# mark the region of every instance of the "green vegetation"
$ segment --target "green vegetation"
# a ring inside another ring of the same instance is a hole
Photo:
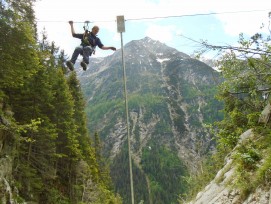
[[[115,158],[114,157],[113,163],[111,166],[111,175],[114,186],[115,192],[119,193],[123,199],[123,203],[131,203],[131,191],[130,182],[129,163],[127,143],[123,147],[123,148]],[[149,204],[149,196],[146,177],[143,171],[133,162],[132,164],[133,168],[133,173],[134,193],[135,203],[139,203],[142,199],[144,202],[144,204]]]
[[[150,142],[147,147],[143,149],[142,156],[142,170],[133,162],[133,175],[134,185],[135,203],[142,201],[147,204],[152,203],[176,203],[178,198],[178,194],[184,193],[187,188],[186,181],[183,180],[187,174],[187,170],[185,166],[172,150],[155,142]],[[115,191],[121,195],[124,203],[131,203],[130,189],[129,166],[127,145],[125,145],[123,150],[116,156],[113,162],[111,170],[111,176],[115,187]]]
[[[270,60],[270,37],[258,33],[247,40],[240,34],[239,47],[217,47],[206,44],[203,45],[208,49],[213,48],[219,50],[225,50],[221,58],[218,62],[224,81],[220,85],[217,97],[224,103],[224,119],[213,124],[213,130],[216,136],[217,148],[217,152],[212,156],[214,163],[210,161],[203,165],[203,172],[195,177],[190,178],[191,195],[187,196],[189,198],[204,187],[214,176],[217,171],[222,167],[224,158],[230,152],[238,145],[234,152],[233,159],[233,164],[236,168],[236,174],[233,180],[228,183],[231,188],[238,189],[241,195],[241,199],[244,199],[259,186],[264,186],[270,184],[271,159],[271,147],[270,120],[268,124],[262,124],[258,122],[259,117],[261,112],[270,101],[269,93],[271,89]],[[253,136],[241,144],[237,144],[241,134],[252,128]]]
[[[125,118],[125,112],[124,99],[116,99],[114,100],[106,101],[102,101],[96,104],[95,103],[90,106],[86,107],[86,112],[89,119],[89,128],[91,129],[97,127],[96,131],[100,125],[101,128],[100,120],[107,116],[108,120],[110,117],[110,121],[117,121],[118,117]],[[150,94],[140,95],[134,94],[129,97],[129,110],[135,112],[140,112],[140,108],[144,108],[144,122],[148,122],[154,114],[158,114],[165,120],[169,120],[169,117],[167,113],[167,107],[165,101],[163,97]],[[103,140],[109,132],[113,127],[114,123],[110,122],[102,125],[104,126],[100,133]]]
[[[85,104],[80,85],[75,73],[67,74],[66,68],[62,66],[65,59],[64,51],[60,52],[54,43],[49,43],[44,32],[40,43],[36,41],[37,37],[32,6],[33,1],[29,0],[15,2],[7,0],[0,2],[0,48],[5,52],[1,52],[0,61],[0,105],[0,137],[5,147],[1,152],[2,156],[6,155],[13,158],[12,178],[8,178],[14,190],[14,198],[19,204],[25,201],[39,203],[65,204],[86,203],[122,203],[121,198],[110,190],[111,182],[108,171],[99,153],[99,144],[92,141],[86,127]],[[2,189],[0,195],[1,199],[6,191]],[[94,135],[97,142],[98,135]]]
[[[144,171],[148,177],[150,181],[150,190],[151,194],[150,196],[153,203],[176,203],[178,198],[177,195],[182,194],[187,190],[187,184],[184,178],[188,173],[186,168],[182,161],[178,158],[175,152],[164,146],[154,141],[148,143],[147,147],[143,149],[142,156],[142,167]]]

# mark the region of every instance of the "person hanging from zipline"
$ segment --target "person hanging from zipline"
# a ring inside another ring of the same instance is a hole
[[[96,46],[103,50],[111,50],[116,51],[116,47],[108,47],[103,45],[101,41],[97,36],[97,35],[99,31],[99,27],[94,25],[91,31],[91,32],[86,29],[84,33],[83,34],[79,34],[75,33],[74,27],[73,25],[73,21],[69,21],[69,23],[71,27],[71,32],[73,37],[81,39],[81,43],[80,46],[76,47],[71,58],[66,64],[71,71],[75,70],[74,69],[74,65],[80,53],[83,57],[83,61],[80,64],[85,72],[86,68],[87,70],[87,66],[89,63],[89,57],[93,54],[95,54],[95,50]]]

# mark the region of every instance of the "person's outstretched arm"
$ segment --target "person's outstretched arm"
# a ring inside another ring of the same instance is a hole
[[[108,47],[104,46],[100,48],[103,50],[111,50],[116,51],[116,48],[114,47]]]

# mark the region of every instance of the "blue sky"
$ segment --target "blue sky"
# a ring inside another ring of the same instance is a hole
[[[191,38],[197,41],[206,39],[209,43],[217,45],[236,44],[238,37],[241,32],[248,36],[260,31],[261,24],[267,25],[262,31],[271,34],[267,27],[269,22],[268,13],[271,12],[271,1],[263,0],[235,0],[235,2],[226,0],[138,0],[116,0],[112,1],[104,0],[95,1],[91,0],[79,0],[75,1],[59,0],[39,0],[35,5],[35,9],[39,33],[44,27],[48,35],[49,40],[54,42],[70,56],[75,48],[80,42],[71,36],[70,27],[67,21],[72,20],[75,22],[75,31],[79,33],[83,32],[83,22],[88,21],[94,22],[89,24],[90,29],[94,25],[98,25],[100,28],[99,36],[105,46],[114,46],[119,50],[121,47],[120,35],[117,31],[116,16],[124,15],[125,21],[125,31],[123,35],[124,44],[132,40],[137,40],[148,36],[178,50],[187,54],[191,54],[198,49],[198,45],[182,36]],[[106,51],[97,49],[95,57],[102,57],[112,54],[112,50]],[[207,14],[209,13],[221,13],[216,15],[196,15],[199,14]]]

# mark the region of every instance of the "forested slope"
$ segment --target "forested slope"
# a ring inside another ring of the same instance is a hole
[[[20,203],[24,201],[47,204],[52,203],[121,203],[121,199],[110,191],[110,180],[109,173],[99,154],[98,135],[96,134],[96,142],[92,141],[91,135],[94,139],[94,133],[89,133],[86,127],[85,104],[80,85],[75,72],[68,74],[63,64],[65,57],[64,51],[60,51],[55,44],[47,41],[45,32],[40,43],[37,39],[35,16],[32,8],[33,0],[18,1],[0,1],[0,74],[0,163],[0,193],[1,203]]]

